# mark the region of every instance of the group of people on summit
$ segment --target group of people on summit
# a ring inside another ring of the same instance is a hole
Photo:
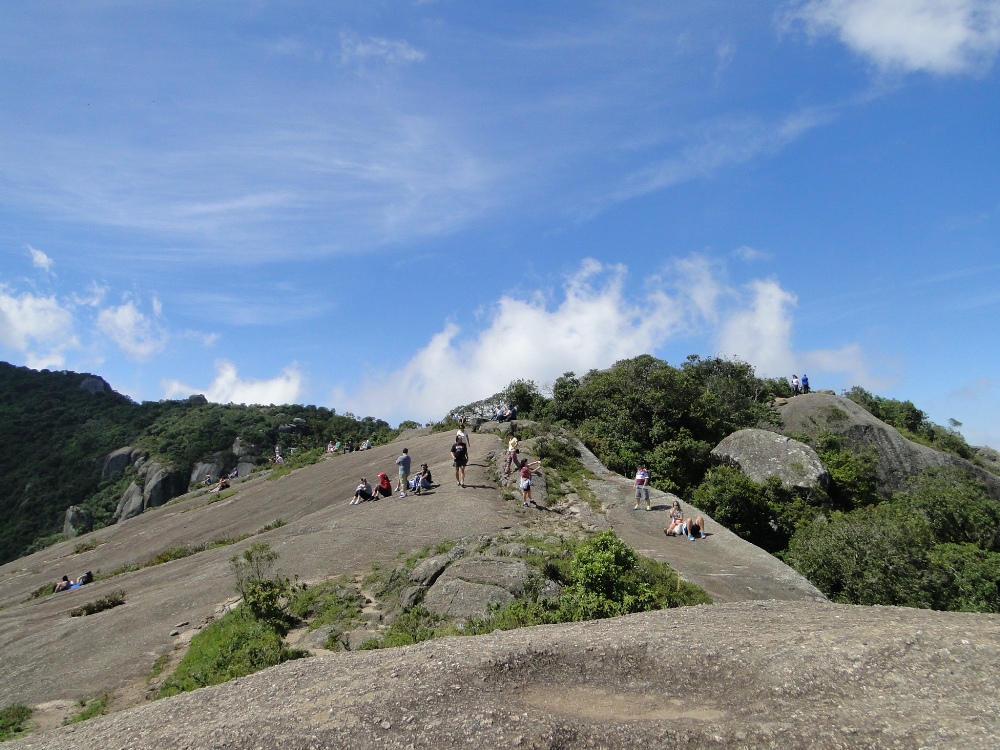
[[[384,471],[378,473],[378,482],[374,487],[369,484],[366,477],[362,477],[349,504],[356,505],[362,502],[377,500],[381,497],[388,497],[398,491],[400,499],[407,497],[407,490],[419,495],[424,490],[432,489],[434,485],[432,473],[426,463],[420,464],[420,471],[411,476],[411,459],[408,448],[404,448],[395,462],[397,469],[397,480],[395,490],[388,476]],[[465,473],[469,458],[469,440],[463,422],[457,432],[450,453],[452,457],[455,473],[456,485],[465,488]]]
[[[796,374],[792,374],[790,382],[791,382],[792,394],[794,396],[802,394],[809,394],[810,389],[808,377],[805,373],[800,380]]]

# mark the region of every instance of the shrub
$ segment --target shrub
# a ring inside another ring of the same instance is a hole
[[[0,741],[12,739],[27,731],[27,724],[30,719],[33,712],[31,708],[22,704],[11,704],[0,710]]]
[[[933,544],[933,535],[923,516],[906,513],[887,504],[873,507],[855,510],[848,513],[834,512],[830,517],[820,516],[799,528],[793,537],[788,549],[782,556],[785,561],[806,577],[833,601],[869,605],[876,604],[927,607],[932,603],[924,585],[923,573],[928,552]]]
[[[110,695],[106,693],[90,701],[80,700],[81,711],[63,723],[67,724],[79,723],[104,714],[110,700]]]
[[[604,531],[576,550],[570,570],[572,584],[565,588],[559,601],[560,621],[569,621],[595,619],[651,610],[657,607],[656,597],[651,586],[640,579],[636,572],[637,554],[612,531]]]
[[[281,636],[269,623],[250,616],[240,608],[215,621],[192,638],[188,651],[175,670],[162,686],[157,697],[164,697],[223,682],[250,674],[286,661],[307,656],[308,652],[287,648]]]
[[[117,590],[100,599],[93,601],[71,610],[70,615],[75,617],[91,615],[125,604],[125,590]]]
[[[935,545],[928,557],[927,583],[934,609],[954,611],[1000,613],[1000,554],[986,551],[973,544],[948,544]]]
[[[892,503],[903,510],[919,514],[926,520],[939,543],[972,543],[985,550],[1000,552],[1000,504],[989,497],[985,486],[961,469],[954,467],[931,468],[910,480],[906,491],[893,496]]]

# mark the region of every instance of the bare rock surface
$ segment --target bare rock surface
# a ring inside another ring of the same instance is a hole
[[[653,512],[632,511],[632,482],[610,472],[584,449],[583,460],[597,478],[588,481],[596,502],[569,495],[550,508],[521,508],[519,494],[504,501],[494,462],[507,444],[489,433],[474,436],[466,488],[455,485],[448,453],[454,434],[425,432],[405,441],[323,460],[273,481],[255,474],[225,498],[198,490],[122,523],[52,547],[0,567],[0,705],[78,700],[113,691],[117,706],[130,695],[141,704],[153,662],[168,654],[175,664],[192,635],[235,603],[229,557],[262,540],[279,553],[280,572],[310,581],[366,574],[373,562],[392,565],[396,557],[446,540],[483,539],[442,555],[453,568],[482,545],[480,570],[449,579],[463,587],[492,587],[500,600],[510,596],[506,574],[489,583],[482,571],[527,546],[521,538],[611,528],[642,553],[665,561],[728,607],[702,607],[598,623],[547,627],[479,638],[453,638],[404,650],[334,654],[289,664],[212,689],[172,698],[21,742],[23,747],[340,747],[573,746],[590,741],[607,747],[682,742],[738,747],[781,745],[816,720],[831,721],[845,747],[849,730],[864,732],[853,746],[864,745],[872,728],[910,724],[899,717],[928,703],[893,705],[875,722],[878,705],[840,719],[834,700],[850,712],[854,707],[853,648],[872,657],[855,668],[864,676],[878,667],[879,637],[887,643],[894,623],[866,638],[863,628],[846,637],[840,630],[855,608],[803,607],[823,596],[789,567],[708,520],[709,538],[692,542],[662,536],[670,496],[653,491]],[[348,506],[359,477],[389,471],[404,444],[416,462],[428,462],[439,485],[425,494]],[[198,544],[254,533],[244,541],[108,578],[70,592],[32,599],[29,593],[64,574],[104,572],[139,564],[173,547]],[[914,631],[945,621],[971,631],[996,619],[969,616],[934,621],[935,614],[884,612],[908,619]],[[120,589],[126,591],[126,605],[87,617],[69,617],[69,610]],[[865,683],[869,700],[879,688],[892,694],[935,687],[950,692],[956,679],[936,685],[936,671],[926,682]],[[893,654],[900,659],[932,660],[951,640],[924,651],[931,638]],[[449,570],[427,560],[414,590],[441,581]],[[765,722],[756,714],[757,694],[779,688],[767,697],[773,716]],[[374,634],[364,626],[343,636],[355,648]],[[255,534],[279,517],[286,525]],[[809,687],[817,670],[825,670],[818,688]],[[985,691],[968,710],[984,710]],[[762,607],[737,602],[782,599]],[[977,651],[993,669],[994,653]],[[957,737],[978,739],[961,725]],[[544,473],[535,487],[544,498]]]
[[[994,679],[1000,666],[1000,618],[994,616],[802,602],[745,602],[653,612],[610,620],[523,629],[485,636],[448,638],[399,649],[340,653],[296,661],[238,680],[10,743],[11,750],[154,750],[226,748],[549,748],[779,748],[783,750],[839,748],[953,748],[967,750],[995,748],[1000,722]]]
[[[727,436],[711,452],[711,457],[718,462],[732,466],[757,483],[763,483],[772,476],[780,479],[786,486],[804,488],[827,487],[830,479],[829,473],[813,448],[804,443],[767,430],[755,429],[744,429]]]
[[[653,511],[634,510],[633,482],[610,471],[581,444],[582,461],[598,478],[587,482],[603,506],[603,522],[642,554],[668,563],[687,580],[705,589],[717,603],[755,599],[765,599],[826,601],[824,595],[800,574],[762,549],[738,537],[695,506],[681,503],[686,516],[702,515],[705,519],[708,538],[691,542],[682,537],[665,537],[663,533],[671,503],[679,497],[653,489],[649,490]]]
[[[985,484],[991,497],[1000,501],[1000,478],[962,458],[915,443],[905,438],[896,430],[875,417],[850,399],[817,392],[794,397],[775,404],[783,421],[783,432],[790,435],[804,434],[815,438],[823,429],[843,436],[857,448],[872,447],[878,455],[877,475],[880,491],[887,494],[904,489],[908,479],[929,468],[951,466],[962,468]]]

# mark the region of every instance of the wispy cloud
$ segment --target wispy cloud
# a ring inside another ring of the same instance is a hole
[[[51,273],[53,264],[52,259],[42,251],[35,248],[30,245],[26,245],[31,257],[33,266],[40,269],[46,273]]]
[[[415,48],[404,40],[392,40],[376,37],[362,38],[354,33],[342,33],[341,38],[341,62],[346,65],[355,62],[379,61],[388,64],[404,64],[418,62],[424,60],[426,56],[424,52]]]
[[[959,74],[983,71],[991,65],[1000,48],[1000,5],[994,0],[800,0],[787,9],[781,18],[786,25],[802,25],[811,36],[833,35],[855,52],[883,70],[922,71],[938,74]]]
[[[175,380],[164,381],[163,387],[166,398],[177,398],[199,393],[204,394],[208,400],[215,403],[268,404],[280,404],[295,403],[300,397],[302,390],[302,374],[294,364],[285,368],[280,375],[266,380],[240,379],[236,365],[222,359],[216,363],[216,378],[205,388],[194,387]]]
[[[773,154],[792,143],[809,130],[825,124],[835,117],[836,111],[828,107],[811,107],[787,115],[779,120],[767,121],[755,116],[725,117],[690,130],[697,135],[672,156],[651,163],[633,172],[611,196],[614,201],[619,202],[696,179],[708,178],[722,168],[744,164],[760,156]]]

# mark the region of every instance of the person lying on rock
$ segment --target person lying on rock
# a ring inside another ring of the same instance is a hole
[[[686,536],[693,541],[697,538],[705,538],[705,525],[703,517],[699,515],[692,519],[684,520],[679,501],[675,500],[670,511],[671,520],[670,525],[664,529],[664,534],[668,536]]]
[[[65,576],[63,576],[62,580],[56,584],[54,591],[56,592],[61,591],[73,590],[94,581],[92,571],[88,571],[77,579],[72,581]]]
[[[210,494],[219,492],[230,487],[230,483],[228,477],[221,477],[217,485],[209,491]]]

